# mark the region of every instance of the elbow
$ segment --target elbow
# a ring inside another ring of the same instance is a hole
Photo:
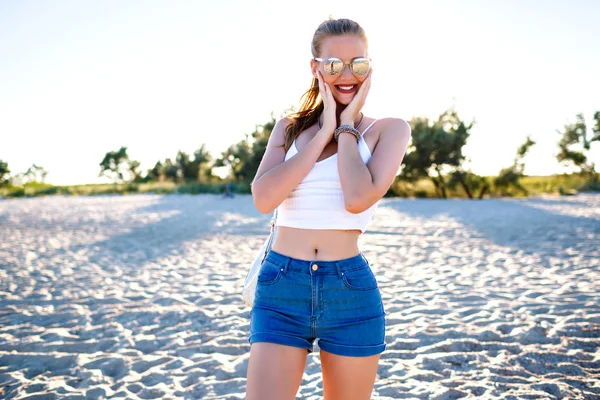
[[[251,191],[254,205],[257,210],[263,214],[267,214],[273,211],[274,209],[273,205],[268,201],[268,196],[260,190],[256,188],[253,181],[251,185]]]
[[[354,197],[356,198],[345,198],[344,204],[345,206],[346,211],[347,211],[353,214],[358,214],[363,212],[369,208],[370,206],[365,200],[358,197]]]
[[[269,213],[269,212],[273,211],[273,209],[263,202],[258,201],[256,197],[254,197],[254,204],[257,210],[262,213],[265,214]]]

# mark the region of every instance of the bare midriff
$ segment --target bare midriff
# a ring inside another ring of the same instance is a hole
[[[353,257],[359,254],[358,243],[358,239],[361,233],[361,230],[339,230],[305,229],[282,226],[278,226],[276,238],[272,246],[272,250],[283,255],[297,259],[313,261],[319,260],[324,261],[331,261],[344,259]]]

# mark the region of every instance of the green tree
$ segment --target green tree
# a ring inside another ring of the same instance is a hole
[[[523,177],[525,167],[524,158],[530,149],[536,143],[528,135],[525,141],[518,149],[513,164],[510,166],[501,170],[499,174],[494,180],[494,188],[505,194],[509,188],[513,187],[527,195],[528,191],[520,184],[519,179]]]
[[[163,164],[159,161],[157,161],[155,165],[152,169],[148,169],[146,175],[146,180],[149,181],[163,181],[165,178],[164,169]]]
[[[462,150],[469,136],[473,123],[465,124],[458,116],[457,112],[453,109],[449,109],[440,115],[438,119],[433,122],[426,118],[414,118],[410,122],[412,129],[411,142],[404,159],[404,164],[401,174],[398,178],[414,182],[421,178],[431,178],[439,197],[447,198],[447,183],[444,176],[444,170],[459,170],[464,157]]]
[[[272,113],[270,121],[262,125],[257,125],[254,132],[251,133],[252,138],[251,143],[251,148],[249,158],[244,166],[243,171],[246,180],[250,180],[254,178],[264,154],[270,137],[276,123],[276,119]]]
[[[181,177],[179,168],[178,168],[177,164],[172,162],[170,158],[166,158],[163,167],[164,175],[166,179],[171,180],[175,182],[180,182],[182,177]]]
[[[10,182],[10,173],[11,171],[9,170],[7,162],[0,160],[0,187],[2,187],[7,186]]]
[[[250,181],[255,176],[263,156],[272,131],[276,123],[276,119],[272,113],[270,120],[262,125],[256,125],[254,132],[247,134],[245,139],[229,147],[215,163],[216,167],[225,165],[224,161],[227,157],[231,166],[234,179],[239,180]]]
[[[178,176],[180,176],[182,180],[189,181],[198,179],[198,169],[196,165],[190,160],[190,156],[186,153],[180,150],[179,150],[176,156],[175,163],[177,167],[178,171]]]
[[[580,168],[579,174],[589,174],[596,179],[595,164],[588,159],[589,152],[592,142],[600,141],[600,110],[594,114],[594,119],[596,123],[592,131],[592,135],[589,140],[587,136],[587,127],[584,119],[583,114],[577,114],[575,123],[565,125],[563,132],[557,131],[562,135],[558,144],[559,152],[556,156],[558,161],[565,166],[573,165]],[[577,150],[572,147],[578,147],[582,150]]]
[[[253,175],[249,175],[246,166],[250,157],[251,149],[247,139],[230,146],[225,152],[223,152],[221,157],[215,165],[216,166],[224,166],[226,158],[228,160],[232,173],[232,178],[235,180],[248,180],[252,179]]]
[[[30,182],[39,182],[43,183],[48,173],[44,168],[35,164],[32,164],[32,166],[28,168],[24,175],[26,179]]]
[[[124,173],[127,169],[129,158],[127,154],[127,147],[122,147],[117,151],[113,151],[106,153],[100,165],[101,169],[99,176],[106,176],[113,180],[115,183],[124,181]]]
[[[181,150],[178,151],[174,162],[169,158],[165,159],[164,163],[158,161],[153,168],[147,170],[146,180],[155,180],[153,181],[168,179],[177,182],[189,182],[200,181],[205,178],[209,179],[212,175],[210,165],[212,157],[204,144],[195,151],[192,158],[188,153]]]
[[[127,167],[128,171],[130,175],[130,180],[133,182],[142,182],[143,180],[141,175],[141,171],[139,171],[140,163],[139,161],[135,160],[128,160]]]
[[[196,178],[201,181],[205,179],[209,180],[212,176],[210,163],[213,161],[211,155],[204,144],[194,152],[194,163],[197,167],[197,171]]]
[[[489,190],[491,188],[487,178],[476,174],[470,171],[464,171],[460,166],[457,169],[450,174],[450,178],[447,184],[449,188],[455,188],[459,186],[463,189],[469,198],[472,199],[476,196],[478,199],[482,199]],[[479,190],[478,194],[474,193]]]

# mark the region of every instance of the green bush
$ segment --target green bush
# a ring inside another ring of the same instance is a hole
[[[36,182],[27,184],[23,187],[8,186],[0,189],[0,196],[9,198],[16,197],[51,195],[95,195],[141,193],[170,194],[176,193],[185,194],[200,194],[204,193],[219,195],[225,193],[225,181],[216,179],[210,182],[190,182],[179,184],[170,181],[141,183],[103,184],[78,185],[70,186],[54,186]],[[551,176],[524,176],[520,181],[523,187],[527,189],[530,195],[540,193],[565,194],[571,194],[583,191],[600,191],[600,175],[594,176],[575,174],[563,174]],[[396,179],[387,192],[385,197],[401,197],[434,198],[439,197],[434,185],[428,177],[412,182]],[[230,182],[230,191],[235,194],[251,194],[251,181],[245,181]],[[506,189],[493,191],[487,195],[494,197],[501,196],[522,197],[523,193],[513,188],[504,188]],[[447,196],[455,198],[466,198],[464,191],[458,186],[454,188],[447,188]]]

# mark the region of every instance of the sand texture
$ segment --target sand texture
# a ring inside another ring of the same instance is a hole
[[[244,399],[248,357],[249,309],[241,303],[241,285],[249,264],[268,233],[269,216],[256,211],[249,195],[226,199],[211,195],[129,195],[125,196],[61,197],[0,200],[0,399],[85,399],[108,398],[137,399]],[[381,359],[372,399],[600,399],[600,195],[584,194],[568,197],[541,196],[523,200],[444,200],[383,199],[366,234],[361,237],[361,247],[377,275],[387,315],[387,348]],[[322,399],[321,360],[317,351],[309,356],[297,399]]]

